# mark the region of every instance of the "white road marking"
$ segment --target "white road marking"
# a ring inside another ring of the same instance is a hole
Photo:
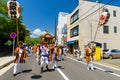
[[[120,75],[115,73],[109,73],[118,77],[120,77]]]
[[[73,60],[80,63],[79,63],[86,64],[85,62],[79,61],[70,57],[66,57],[72,60]],[[97,69],[101,70],[101,71],[104,71],[104,72],[107,70],[98,67],[100,67],[94,66]],[[120,77],[120,75],[115,73],[108,73],[114,75],[114,76]],[[112,67],[106,66],[106,67],[112,68]],[[101,66],[103,66],[103,64]],[[95,64],[96,64],[96,63]],[[98,64],[98,63],[97,63]],[[105,66],[105,65],[104,65]]]
[[[79,61],[70,57],[66,57],[68,58],[75,61],[79,62],[83,64],[87,64],[85,62]]]
[[[105,72],[107,70],[97,67],[98,66],[94,66],[95,68]]]
[[[115,70],[119,70],[120,72],[120,69],[110,66],[101,64],[96,62],[94,62],[95,64],[100,65],[106,67],[108,67]]]
[[[58,67],[57,69],[57,65],[55,65],[55,66],[57,70],[62,76],[65,80],[69,80],[69,79]]]
[[[13,63],[9,65],[0,70],[0,76],[1,76],[12,67],[13,67],[14,63]]]

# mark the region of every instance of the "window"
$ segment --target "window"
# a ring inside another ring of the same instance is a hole
[[[114,33],[117,33],[117,28],[118,27],[114,26]]]
[[[110,51],[114,53],[115,52],[118,52],[114,49]]]
[[[107,43],[103,43],[103,50],[107,50]]]
[[[62,34],[67,34],[67,25],[66,23],[62,29]]]
[[[116,17],[116,12],[117,11],[113,10],[113,16]]]
[[[79,32],[79,26],[75,26],[77,27],[72,28],[70,34],[71,37],[78,36]]]
[[[109,26],[103,26],[103,33],[104,33],[108,34],[109,32]]]
[[[71,17],[71,25],[73,23],[79,19],[79,10],[77,10]]]

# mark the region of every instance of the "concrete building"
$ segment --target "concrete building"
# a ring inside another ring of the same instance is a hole
[[[66,43],[67,37],[67,18],[68,20],[67,16],[68,18],[68,13],[62,12],[60,12],[58,18],[57,32],[58,45],[64,45]]]
[[[79,5],[74,9],[72,13],[68,15],[68,19],[67,34],[67,43],[66,43],[69,47],[71,51],[75,48],[78,47],[80,47],[81,51],[84,52],[85,47],[88,43],[89,42],[94,41],[102,44],[101,50],[105,49],[109,49],[113,48],[120,49],[119,40],[120,42],[120,13],[119,15],[120,11],[120,7],[111,5],[107,5],[100,3],[87,1],[85,0],[79,0]],[[99,18],[101,13],[104,8],[109,11],[110,15],[109,21],[104,25],[98,28],[98,31],[97,29],[99,21]],[[96,37],[95,38],[96,29],[97,31]]]

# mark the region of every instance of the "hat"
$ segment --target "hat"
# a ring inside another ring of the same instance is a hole
[[[23,43],[24,42],[20,41],[18,42],[18,46],[19,44],[23,45]]]

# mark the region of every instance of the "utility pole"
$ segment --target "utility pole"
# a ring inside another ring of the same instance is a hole
[[[101,25],[99,25],[99,22],[101,21],[98,20],[98,23],[96,31],[94,36],[94,40],[92,41],[95,41],[97,34],[98,30]],[[101,19],[100,18],[100,4],[98,0],[95,1],[97,2],[99,6],[98,19]]]
[[[55,26],[54,24],[55,30],[55,41],[57,38],[57,32],[56,21],[56,16],[55,19]]]
[[[57,29],[56,20],[56,16],[55,19],[55,26],[54,24],[55,30],[55,45],[56,47],[58,43],[57,36]]]

